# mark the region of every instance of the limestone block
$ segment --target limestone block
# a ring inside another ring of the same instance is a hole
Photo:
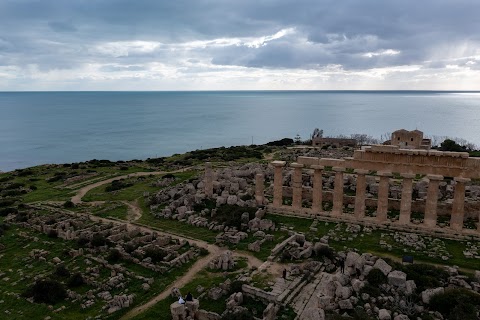
[[[345,266],[348,267],[355,267],[356,260],[357,261],[360,257],[361,256],[357,253],[352,251],[350,252],[348,252],[345,262]]]
[[[395,316],[393,320],[409,320],[409,317],[407,315],[401,314],[396,316]]]
[[[325,313],[323,309],[319,308],[308,308],[307,310],[306,308],[302,314],[302,319],[309,320],[325,320]]]
[[[348,299],[344,299],[346,300],[341,300],[338,302],[339,308],[345,310],[349,310],[353,309],[353,306],[350,300]]]
[[[392,269],[392,267],[386,263],[383,259],[382,260],[381,258],[377,260],[373,267],[374,268],[378,269],[387,276],[389,274]]]
[[[405,293],[408,295],[410,295],[414,293],[416,289],[417,288],[415,283],[414,280],[407,280],[405,286]]]
[[[238,201],[238,197],[235,195],[232,195],[228,196],[227,200],[227,204],[231,205],[235,205],[237,202]]]
[[[226,204],[227,200],[225,197],[220,196],[216,198],[216,206],[219,207],[221,205]]]
[[[437,288],[431,289],[427,289],[421,293],[421,295],[423,303],[428,304],[429,304],[431,297],[436,294],[445,292],[443,287],[439,287]]]
[[[340,299],[348,299],[352,294],[352,290],[350,287],[338,286],[335,292],[335,296],[339,298]]]
[[[221,298],[223,294],[223,290],[219,287],[214,287],[209,290],[208,295],[211,299],[216,300],[220,299]]]
[[[391,285],[398,287],[405,287],[406,283],[406,273],[399,271],[393,271],[388,274],[388,283]]]
[[[358,293],[365,285],[365,282],[357,279],[352,279],[351,284],[352,284],[352,288],[354,291]]]
[[[391,320],[391,318],[390,311],[386,309],[380,309],[378,315],[379,320]]]

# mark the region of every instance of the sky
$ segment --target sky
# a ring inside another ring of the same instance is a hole
[[[403,0],[399,1],[369,0],[134,0],[0,0],[0,91],[57,90],[480,90],[480,0]]]

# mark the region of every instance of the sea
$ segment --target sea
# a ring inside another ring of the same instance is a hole
[[[118,92],[0,92],[0,170],[4,172],[42,164],[79,162],[93,159],[126,160],[167,156],[192,150],[224,146],[260,144],[287,137],[292,139],[297,135],[307,140],[315,128],[323,129],[325,136],[347,135],[360,133],[379,138],[387,136],[396,129],[421,130],[427,136],[458,137],[480,146],[480,92],[394,91],[250,91],[154,92]]]

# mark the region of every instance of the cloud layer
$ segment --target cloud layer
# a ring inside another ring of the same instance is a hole
[[[81,1],[73,0],[5,0],[0,2],[0,90],[161,90],[270,89],[397,89],[480,90],[480,22],[480,2],[475,0],[374,1],[370,0],[301,0],[297,1],[275,0],[256,1],[200,0],[191,1],[125,0]]]

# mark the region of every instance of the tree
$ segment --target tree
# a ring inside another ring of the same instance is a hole
[[[322,138],[323,136],[323,129],[321,130],[317,128],[315,128],[311,136],[311,138],[312,140],[316,138]]]
[[[445,139],[440,145],[440,146],[439,150],[444,151],[450,151],[459,152],[466,151],[465,147],[464,147],[457,143],[453,140],[449,139]]]
[[[297,132],[297,134],[294,139],[295,144],[301,144],[302,141],[300,136]]]

